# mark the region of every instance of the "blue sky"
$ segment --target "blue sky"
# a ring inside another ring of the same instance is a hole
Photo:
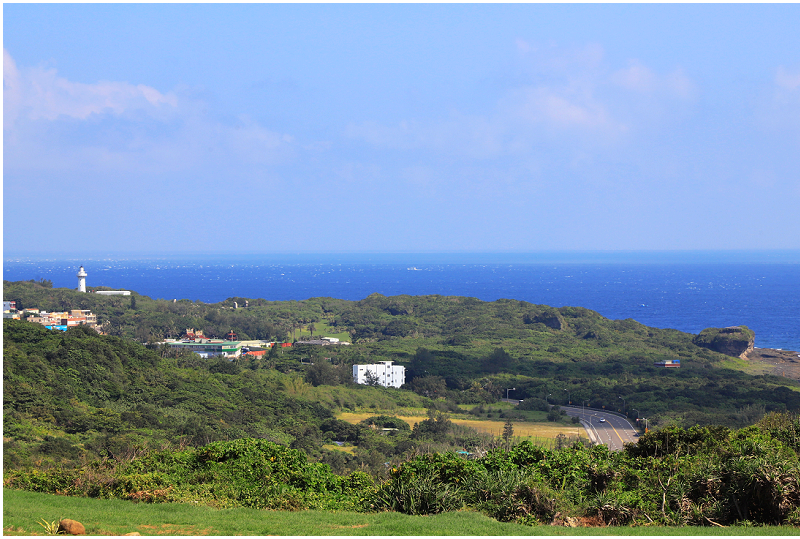
[[[530,252],[554,250],[800,249],[800,5],[761,5],[473,5],[363,5],[5,4],[3,8],[4,49],[3,256],[23,254],[377,252]]]

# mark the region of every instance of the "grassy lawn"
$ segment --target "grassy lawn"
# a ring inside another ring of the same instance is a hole
[[[772,365],[762,362],[749,361],[738,358],[728,358],[718,363],[719,368],[726,368],[741,371],[753,376],[768,374],[772,369]]]
[[[554,439],[557,435],[562,433],[568,436],[579,435],[585,436],[585,431],[581,426],[566,425],[554,423],[541,423],[513,422],[514,436],[522,440],[529,438],[543,438]],[[505,420],[495,420],[467,419],[451,416],[451,421],[456,424],[470,427],[480,432],[500,436],[503,431]],[[387,412],[341,412],[336,417],[341,420],[355,424],[374,415],[379,415]],[[424,413],[419,415],[395,415],[412,426],[428,417]]]
[[[71,518],[82,523],[89,535],[120,535],[135,531],[143,535],[209,535],[222,536],[245,535],[277,535],[414,536],[455,535],[459,536],[524,535],[565,535],[569,536],[630,535],[638,536],[691,535],[713,536],[748,535],[797,535],[798,529],[789,527],[720,528],[692,527],[675,528],[657,527],[570,528],[555,526],[541,526],[531,527],[499,522],[472,511],[462,511],[430,516],[411,516],[395,513],[362,514],[358,513],[310,511],[289,512],[248,509],[220,509],[184,504],[141,504],[119,500],[104,500],[70,497],[3,489],[3,535],[45,535],[44,530],[37,522],[43,519],[49,521]]]
[[[351,335],[346,331],[342,332],[338,332],[330,326],[324,321],[314,322],[315,330],[313,336],[317,338],[324,337],[322,336],[337,338],[341,341],[351,341]],[[312,335],[308,328],[308,326],[302,326],[296,330],[296,337],[300,339],[312,338]]]

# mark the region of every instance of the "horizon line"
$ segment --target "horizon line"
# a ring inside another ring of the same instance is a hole
[[[308,259],[318,258],[323,260],[340,259],[366,259],[391,260],[398,263],[422,263],[417,258],[446,260],[450,259],[469,264],[469,259],[479,259],[483,262],[487,259],[520,262],[577,262],[581,259],[591,262],[614,261],[634,261],[733,262],[769,262],[800,263],[800,249],[658,249],[636,250],[632,249],[606,250],[599,249],[589,250],[545,249],[536,251],[324,251],[317,252],[307,251],[238,252],[228,251],[193,251],[189,252],[139,251],[116,252],[102,251],[73,253],[69,252],[29,252],[3,253],[3,262],[16,262],[131,260],[153,260],[176,261],[203,258],[217,259],[226,257],[234,260],[260,258],[267,260]]]

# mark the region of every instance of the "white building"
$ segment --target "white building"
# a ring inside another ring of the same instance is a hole
[[[187,349],[205,358],[221,356],[227,358],[235,358],[241,356],[242,348],[242,343],[239,341],[227,341],[219,339],[199,339],[194,341],[182,340],[184,341],[176,341],[168,340],[164,342],[171,348],[176,349]]]
[[[355,383],[367,385],[370,378],[376,379],[379,385],[386,387],[391,387],[400,388],[405,382],[405,367],[401,366],[392,366],[393,361],[382,361],[377,364],[363,365],[353,365],[353,379]]]

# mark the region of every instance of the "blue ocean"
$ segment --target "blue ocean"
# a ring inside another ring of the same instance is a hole
[[[50,279],[55,287],[77,288],[76,270],[82,264],[88,273],[87,286],[103,286],[131,290],[153,298],[199,300],[210,304],[232,297],[298,300],[323,296],[357,301],[375,292],[385,295],[453,295],[474,297],[486,301],[507,298],[554,306],[583,306],[612,319],[631,318],[646,325],[697,333],[707,327],[746,325],[756,332],[756,347],[800,350],[800,252],[737,253],[630,253],[457,254],[249,255],[214,255],[151,258],[38,259],[26,258],[4,259],[4,280]]]

